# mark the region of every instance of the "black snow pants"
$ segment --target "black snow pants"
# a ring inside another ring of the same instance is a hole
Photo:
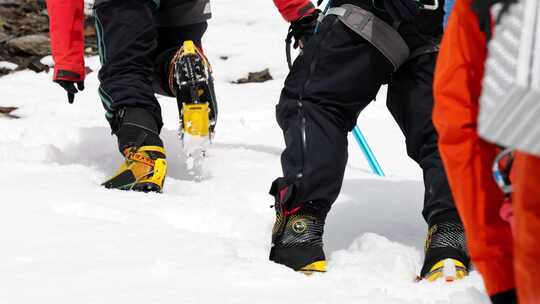
[[[107,119],[111,125],[113,133],[117,131],[120,118],[118,114],[120,109],[128,107],[144,109],[152,115],[159,132],[162,126],[161,108],[154,93],[172,96],[168,83],[168,73],[169,63],[172,57],[185,40],[193,40],[197,46],[201,48],[201,39],[207,27],[206,21],[209,17],[209,5],[208,0],[165,0],[159,1],[147,0],[132,0],[110,1],[102,0],[96,2],[94,9],[98,39],[98,43],[102,67],[99,73],[100,86],[99,94],[106,112]],[[162,6],[156,6],[160,1]]]
[[[424,171],[425,195],[423,215],[427,222],[438,221],[438,216],[458,218],[437,146],[437,134],[432,122],[433,94],[432,90],[436,53],[428,53],[410,59],[394,73],[392,64],[374,47],[339,21],[336,16],[327,16],[322,23],[319,32],[311,39],[295,62],[286,80],[276,112],[278,122],[284,133],[286,147],[282,154],[281,159],[284,177],[276,179],[271,190],[275,196],[277,190],[294,188],[289,209],[310,201],[310,206],[316,205],[318,210],[328,211],[340,192],[348,156],[347,147],[347,135],[355,126],[359,114],[376,96],[381,86],[388,82],[387,107],[405,135],[408,154]]]

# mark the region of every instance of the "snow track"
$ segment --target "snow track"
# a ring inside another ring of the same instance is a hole
[[[98,185],[116,170],[121,160],[98,98],[96,72],[88,76],[86,91],[76,96],[75,105],[69,105],[62,90],[50,81],[50,75],[23,71],[0,79],[2,104],[19,107],[20,120],[0,119],[0,303],[184,303],[400,303],[489,303],[477,272],[462,281],[450,284],[413,282],[421,267],[423,241],[426,228],[420,215],[423,193],[420,170],[406,156],[403,137],[381,101],[374,103],[362,115],[360,123],[389,178],[373,176],[350,136],[350,159],[342,194],[329,215],[326,236],[329,272],[323,275],[304,276],[267,260],[274,212],[268,190],[273,179],[280,175],[279,157],[283,144],[281,132],[275,121],[274,110],[287,69],[283,53],[283,39],[287,27],[268,0],[213,0],[214,15],[205,39],[205,49],[214,66],[220,114],[215,143],[209,152],[204,179],[197,183],[186,172],[177,135],[177,110],[173,100],[160,97],[165,123],[163,137],[168,153],[169,173],[164,194],[147,194],[105,190]],[[268,66],[275,80],[261,84],[233,85],[230,81]],[[87,64],[95,70],[99,68],[98,58],[89,58]],[[384,100],[385,93],[382,89],[379,99]]]

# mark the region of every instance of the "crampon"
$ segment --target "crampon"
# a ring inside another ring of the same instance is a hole
[[[195,180],[200,181],[203,177],[203,166],[207,151],[211,144],[213,139],[217,116],[217,105],[214,90],[212,72],[211,66],[201,50],[196,47],[193,41],[185,41],[171,62],[173,73],[169,79],[169,86],[174,89],[179,111],[179,134],[186,157],[188,172]]]

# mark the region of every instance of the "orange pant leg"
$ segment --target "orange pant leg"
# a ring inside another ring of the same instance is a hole
[[[491,168],[498,148],[480,139],[476,131],[479,101],[486,54],[486,44],[485,35],[479,31],[478,19],[470,8],[471,0],[461,0],[456,3],[443,39],[437,64],[434,87],[435,98],[434,123],[439,133],[439,147],[456,204],[465,228],[468,248],[473,263],[483,276],[488,293],[492,295],[513,289],[515,285],[513,276],[512,253],[512,237],[509,225],[500,218],[499,210],[503,201],[503,194],[492,179]]]
[[[540,158],[522,153],[516,153],[516,159],[514,165],[514,179],[513,184],[514,188],[513,207],[515,226],[514,253],[514,260],[515,274],[519,303],[522,304],[535,304],[540,303]]]

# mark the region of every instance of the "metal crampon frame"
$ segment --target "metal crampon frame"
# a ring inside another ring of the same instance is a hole
[[[198,180],[202,179],[202,166],[207,150],[213,139],[217,115],[217,108],[213,86],[212,69],[207,59],[201,51],[196,47],[192,41],[185,41],[182,47],[175,57],[174,62],[174,80],[176,83],[176,96],[179,113],[179,135],[185,152],[187,157],[187,167],[193,177]]]

